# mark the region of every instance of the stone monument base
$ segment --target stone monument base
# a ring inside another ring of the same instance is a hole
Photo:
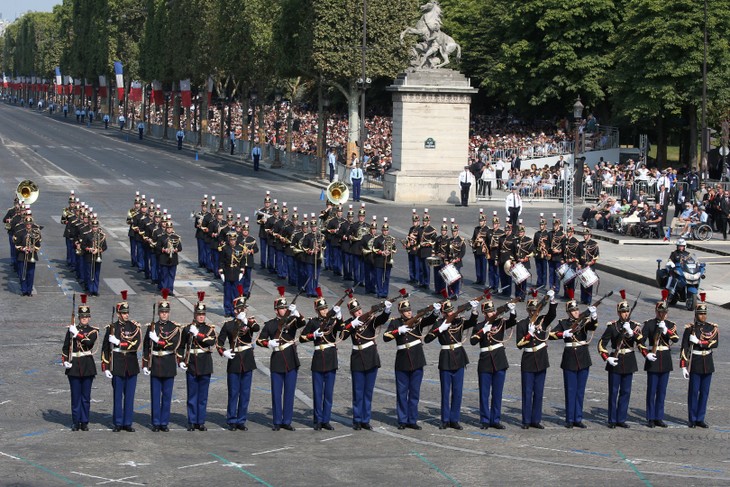
[[[394,202],[403,203],[461,204],[460,188],[458,181],[458,173],[448,170],[436,172],[421,172],[417,174],[406,174],[399,171],[385,172],[383,187],[383,197]],[[470,189],[469,204],[477,204],[475,182]]]

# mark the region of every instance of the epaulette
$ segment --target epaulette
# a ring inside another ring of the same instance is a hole
[[[183,327],[188,325],[182,325],[179,323],[171,320],[171,321],[176,327],[181,328],[185,328]]]
[[[141,328],[141,324],[135,320],[130,320],[130,322],[137,326],[140,326]]]
[[[89,327],[93,330],[91,331],[97,331],[98,333],[99,329],[99,328],[92,326]],[[108,327],[110,325],[107,325],[107,329]]]
[[[685,325],[685,329],[691,329],[693,327],[693,323],[688,323]]]

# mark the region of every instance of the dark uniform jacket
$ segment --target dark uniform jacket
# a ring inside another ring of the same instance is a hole
[[[574,236],[565,240],[564,251],[564,260],[569,263],[574,264],[578,263],[579,255],[579,247],[581,242]]]
[[[563,260],[565,237],[563,230],[552,231],[548,232],[549,236],[549,249],[551,254],[550,259],[552,261],[559,262]]]
[[[361,227],[367,227],[367,223],[358,221],[353,223],[349,226],[348,235],[350,243],[349,253],[353,255],[362,256],[363,252],[362,253],[363,245],[362,238],[358,239],[358,235]]]
[[[578,256],[579,262],[582,267],[594,265],[600,254],[598,243],[592,239],[587,241],[580,242],[578,250]]]
[[[513,239],[513,259],[518,262],[522,262],[526,269],[531,269],[529,258],[534,252],[534,245],[533,240],[526,236],[520,237],[518,236]]]
[[[478,373],[492,373],[508,369],[509,366],[504,345],[505,335],[506,330],[515,326],[517,322],[515,314],[510,313],[508,318],[498,318],[492,322],[492,327],[488,333],[483,333],[483,328],[487,320],[477,325],[478,329],[475,334],[471,337],[470,342],[473,346],[479,344],[481,350],[478,365]]]
[[[95,247],[96,246],[100,249],[103,254],[107,249],[106,237],[100,230],[96,235],[92,230],[84,235],[81,246],[84,251],[84,257],[87,262],[95,261],[102,254],[94,254],[87,250]]]
[[[490,253],[490,260],[494,262],[499,260],[500,250],[500,242],[505,233],[504,229],[498,228],[497,230],[489,229],[487,235],[487,241]]]
[[[670,347],[672,343],[678,342],[679,338],[677,334],[676,324],[669,320],[664,320],[668,333],[665,335],[659,327],[657,318],[653,318],[644,322],[642,330],[642,339],[639,345],[639,349],[644,357],[649,353],[653,352],[655,344],[657,347],[656,353],[657,360],[653,362],[645,359],[644,370],[648,372],[662,373],[672,371],[673,367]]]
[[[244,253],[243,266],[245,267],[252,268],[254,265],[254,255],[259,252],[259,248],[258,243],[255,238],[250,235],[242,238],[240,244],[246,248],[249,252],[253,249],[253,253]],[[287,255],[289,255],[289,246],[287,246]]]
[[[607,363],[605,370],[621,374],[630,374],[636,372],[638,369],[636,358],[634,351],[634,346],[642,341],[641,323],[633,321],[629,321],[634,334],[630,338],[623,328],[623,322],[617,320],[608,323],[606,328],[598,344],[598,351],[605,361],[609,356],[618,358],[618,362],[616,366],[612,366]]]
[[[162,266],[175,266],[179,264],[179,258],[178,253],[182,251],[181,237],[174,232],[170,234],[166,233],[162,235],[157,244],[160,254],[158,263]],[[168,252],[169,249],[173,249],[173,252]]]
[[[234,282],[239,280],[239,275],[242,271],[244,255],[242,246],[238,244],[232,246],[227,244],[221,251],[219,265],[223,272],[226,281]]]
[[[682,347],[680,363],[680,367],[688,367],[691,373],[706,374],[713,373],[715,370],[712,350],[718,346],[719,334],[719,328],[717,324],[707,322],[703,323],[698,322],[686,324],[682,339]],[[696,335],[700,341],[698,344],[693,344],[689,339],[690,335]]]
[[[259,208],[257,215],[257,220],[256,222],[259,226],[259,230],[258,237],[266,239],[268,236],[265,230],[265,225],[268,217],[264,215],[272,213],[271,207],[267,208],[266,206]]]
[[[482,226],[481,225],[474,228],[472,236],[472,243],[473,241],[472,251],[474,255],[479,256],[484,255],[482,242],[485,242],[488,248],[489,243],[487,239],[488,237],[488,229],[486,225]]]
[[[535,336],[528,334],[530,321],[529,317],[521,320],[517,323],[516,332],[516,337],[517,347],[523,350],[521,362],[521,370],[524,372],[541,372],[549,368],[549,363],[547,341],[549,338],[549,327],[556,315],[557,303],[549,305],[548,313],[537,317],[534,323],[536,327]],[[528,350],[533,348],[533,352]]]
[[[301,249],[306,250],[302,254],[302,261],[308,264],[314,264],[321,265],[321,248],[316,248],[319,246],[324,246],[325,243],[322,235],[321,240],[317,245],[316,238],[316,233],[308,232],[302,238],[299,244]]]
[[[124,321],[118,320],[107,327],[102,345],[102,371],[111,370],[112,374],[116,376],[127,377],[139,374],[140,370],[137,353],[142,343],[141,329],[140,324],[132,320]],[[112,333],[120,341],[120,345],[113,345],[107,340]]]
[[[202,231],[201,226],[207,212],[200,211],[195,213],[194,217],[195,237],[197,239],[204,239],[206,234]]]
[[[350,253],[351,243],[349,239],[349,231],[350,227],[353,223],[349,219],[341,222],[341,224],[337,233],[337,236],[340,241],[341,250],[345,253]]]
[[[317,316],[309,320],[300,334],[299,341],[302,343],[312,342],[314,345],[314,352],[311,367],[311,371],[322,372],[326,372],[338,369],[338,357],[336,344],[338,336],[344,326],[343,322],[335,317],[330,319]],[[323,337],[315,338],[313,332],[318,329],[325,333]]]
[[[143,236],[145,232],[146,225],[150,220],[148,213],[142,213],[141,211],[135,215],[132,220],[132,225],[131,227],[134,234],[134,239],[137,241],[143,241]]]
[[[548,230],[539,230],[534,233],[533,239],[533,251],[536,259],[547,259],[550,252],[550,238]]]
[[[395,368],[396,371],[413,371],[424,367],[426,363],[422,339],[425,330],[429,330],[429,328],[437,319],[437,315],[432,313],[427,316],[422,318],[412,326],[412,330],[407,333],[402,335],[398,333],[397,329],[407,321],[402,317],[391,320],[387,330],[383,337],[385,342],[395,340],[397,347],[405,347],[396,351]]]
[[[260,346],[267,347],[270,339],[277,339],[279,342],[279,346],[272,350],[270,361],[270,368],[272,372],[281,373],[286,373],[292,370],[299,368],[300,364],[297,353],[296,336],[297,329],[305,326],[306,322],[301,316],[297,317],[289,316],[286,320],[277,318],[271,319],[265,323],[259,335],[256,343]],[[285,328],[284,323],[290,325]]]
[[[344,220],[335,216],[328,221],[326,228],[328,237],[328,241],[332,246],[337,247],[341,247],[341,239],[339,233],[339,229]]]
[[[16,256],[16,260],[22,262],[28,260],[29,262],[31,258],[37,262],[39,260],[38,251],[40,250],[42,239],[40,232],[32,227],[29,232],[24,226],[16,231],[13,237],[15,247],[17,252]],[[31,250],[27,253],[23,250],[26,246],[26,242],[30,243]]]
[[[227,341],[229,347],[234,355],[234,359],[227,361],[227,373],[233,373],[240,374],[254,370],[257,368],[254,356],[253,343],[253,334],[260,330],[260,326],[253,318],[249,318],[246,326],[239,319],[233,319],[225,322],[217,338],[218,353],[222,355]]]
[[[344,325],[342,332],[342,339],[345,340],[350,337],[352,345],[352,351],[350,359],[350,367],[351,371],[363,372],[382,366],[377,348],[376,337],[376,328],[387,322],[390,318],[390,313],[384,312],[375,317],[371,317],[368,321],[358,328],[354,328],[351,324],[354,318],[348,319]],[[372,346],[367,344],[372,342]]]
[[[439,370],[443,370],[454,371],[465,367],[470,362],[462,344],[463,334],[466,329],[474,327],[477,322],[478,314],[478,309],[475,309],[466,320],[460,316],[453,319],[448,329],[441,333],[437,330],[443,321],[438,319],[432,328],[425,337],[425,342],[429,343],[437,338],[441,348],[439,356]]]
[[[182,331],[182,338],[177,352],[179,362],[185,362],[188,368],[186,373],[196,376],[211,375],[213,372],[212,347],[214,347],[217,339],[215,326],[206,322],[201,324],[196,322],[194,323],[198,330],[198,334],[193,336],[190,332],[191,324],[186,325]]]
[[[148,326],[143,345],[143,357],[142,361],[143,367],[149,367],[152,377],[164,378],[168,378],[176,376],[178,363],[177,351],[180,345],[182,339],[180,326],[174,322],[168,321],[158,321]],[[149,335],[153,329],[160,339],[158,343],[153,343]]]
[[[418,241],[420,245],[418,252],[419,258],[423,259],[432,255],[433,246],[435,242],[437,237],[437,233],[435,228],[429,224],[421,227],[419,231],[419,239]]]
[[[95,376],[97,372],[93,355],[92,354],[94,346],[98,338],[98,329],[89,325],[79,325],[77,325],[79,333],[75,339],[67,329],[62,348],[62,361],[69,361],[72,363],[72,368],[64,370],[66,375],[76,377],[84,377]],[[69,355],[71,351],[75,355],[69,360]]]
[[[567,318],[559,321],[557,325],[553,328],[550,334],[550,338],[555,340],[562,339],[565,345],[560,366],[563,370],[577,371],[589,368],[592,364],[588,342],[588,332],[592,332],[596,330],[598,325],[597,321],[587,317],[585,324],[579,328],[576,325],[576,330],[570,338],[564,337],[562,333],[566,330],[572,330],[578,321],[571,318]]]
[[[372,246],[374,251],[373,254],[373,267],[384,269],[387,267],[392,269],[394,256],[397,251],[396,243],[396,239],[390,235],[388,236],[390,255],[384,255],[383,253],[385,249],[385,236],[381,234],[380,236],[375,237]]]

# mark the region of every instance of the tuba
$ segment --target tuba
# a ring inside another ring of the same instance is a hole
[[[39,195],[39,189],[36,183],[30,180],[22,180],[18,185],[16,190],[16,194],[20,203],[26,205],[30,205],[34,203],[37,199]]]
[[[327,199],[335,205],[344,204],[347,200],[349,196],[349,190],[346,184],[342,182],[338,181],[334,181],[329,184],[325,192]]]

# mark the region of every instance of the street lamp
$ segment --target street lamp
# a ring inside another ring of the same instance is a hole
[[[277,88],[275,92],[274,101],[275,99],[274,109],[275,121],[274,125],[275,129],[274,140],[274,147],[275,155],[273,163],[271,167],[274,168],[281,168],[282,166],[280,159],[280,153],[278,145],[280,123],[279,118],[279,110],[282,97],[281,91]]]
[[[256,110],[257,90],[254,88],[249,91],[250,106],[252,111],[251,114],[251,122],[250,137],[249,152],[250,154],[254,146],[254,142],[255,120]]]
[[[567,229],[568,222],[573,222],[574,196],[574,188],[579,150],[579,129],[581,122],[584,106],[581,102],[579,95],[573,107],[574,127],[574,139],[573,160],[570,166],[566,164],[563,169],[564,173],[563,178],[564,182],[563,193],[563,222]]]
[[[322,129],[323,133],[323,148],[321,164],[320,171],[320,179],[324,180],[326,177],[326,167],[328,164],[329,147],[327,143],[328,115],[328,109],[330,105],[330,99],[326,96],[322,98],[322,103],[324,115],[324,125]]]

